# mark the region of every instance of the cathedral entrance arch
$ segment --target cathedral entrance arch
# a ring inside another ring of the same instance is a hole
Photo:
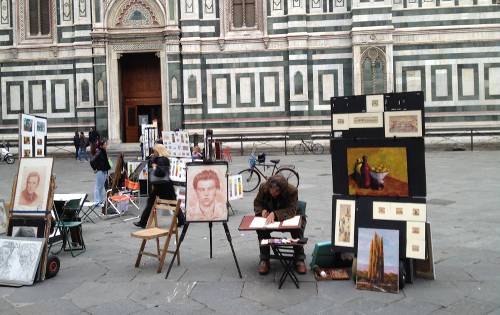
[[[105,7],[105,18],[102,32],[97,31],[93,33],[95,40],[105,42],[107,74],[109,85],[108,99],[109,103],[108,114],[109,137],[112,142],[139,142],[141,121],[150,123],[156,120],[160,130],[169,129],[169,119],[167,78],[166,48],[164,40],[166,33],[165,3],[157,0],[110,0]]]

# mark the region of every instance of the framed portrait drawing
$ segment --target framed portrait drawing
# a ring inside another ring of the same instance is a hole
[[[384,97],[383,93],[378,95],[366,95],[366,111],[369,112],[383,112],[384,110]]]
[[[8,222],[8,216],[7,209],[5,203],[3,199],[0,199],[0,235],[4,234],[7,232]]]
[[[349,128],[349,114],[333,114],[332,117],[332,126],[333,130],[348,130]]]
[[[228,208],[227,204],[228,198],[228,182],[227,178],[228,166],[227,162],[215,162],[211,163],[195,162],[187,163],[186,172],[186,222],[212,222],[219,221],[223,222],[228,220]]]
[[[348,247],[354,247],[355,216],[356,208],[355,200],[336,199],[335,204],[335,217],[334,244],[335,246]]]
[[[50,185],[50,181],[53,165],[53,158],[21,158],[19,166],[18,173],[13,206],[12,208],[14,213],[25,215],[44,215],[46,211],[50,208],[48,204],[48,197]]]
[[[412,111],[392,111],[384,112],[385,137],[422,137],[422,112],[418,110]]]

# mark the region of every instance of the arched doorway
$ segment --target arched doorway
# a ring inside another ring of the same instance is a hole
[[[162,130],[162,98],[161,71],[160,60],[155,53],[131,53],[129,54],[123,54],[119,60],[119,64],[121,77],[121,102],[123,113],[123,136],[124,142],[139,142],[141,124],[150,124],[156,121],[158,125],[159,130]]]

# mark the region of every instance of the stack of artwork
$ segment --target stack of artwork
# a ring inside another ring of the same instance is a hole
[[[185,157],[190,158],[191,156],[189,137],[188,131],[162,131],[162,137],[163,143],[166,147],[172,157]]]
[[[378,95],[364,95],[332,98],[332,161],[334,194],[332,205],[332,236],[333,250],[356,253],[357,258],[356,288],[398,293],[399,287],[400,260],[407,264],[412,264],[412,259],[431,260],[427,235],[430,229],[427,222],[425,164],[423,105],[423,92],[410,92],[408,93],[390,93]]]
[[[232,175],[228,177],[229,186],[228,187],[228,198],[230,201],[233,200],[242,199],[243,197],[243,180],[242,175]]]
[[[0,284],[5,285],[16,286],[29,285],[33,284],[43,250],[43,239],[31,238],[24,238],[0,237]]]

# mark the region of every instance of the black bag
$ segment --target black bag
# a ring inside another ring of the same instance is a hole
[[[97,166],[96,159],[97,155],[94,155],[90,160],[90,165],[94,171],[97,170]]]

